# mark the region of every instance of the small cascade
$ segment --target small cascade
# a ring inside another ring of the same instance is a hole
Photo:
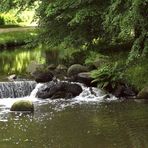
[[[104,101],[108,101],[117,100],[117,98],[111,95],[109,96],[111,97],[107,98],[105,96],[106,94],[101,90],[97,88],[91,87],[87,87],[80,83],[75,83],[78,84],[82,87],[82,91],[83,90],[80,94],[80,95],[70,99],[59,98],[55,99],[48,98],[46,99],[37,98],[36,95],[40,88],[44,86],[46,84],[42,83],[43,84],[39,83],[38,84],[34,81],[19,81],[15,82],[0,82],[0,98],[3,98],[1,99],[0,100],[0,121],[7,121],[9,116],[10,109],[13,104],[14,103],[19,100],[28,100],[33,102],[36,107],[36,108],[40,108],[40,106],[48,104],[50,104],[50,108],[56,110],[56,111],[60,111],[64,109],[69,106],[71,106],[71,107],[78,104],[83,104],[87,103],[92,104],[90,103],[96,104],[100,103]]]
[[[34,88],[35,88],[36,84],[36,82],[34,81],[17,81],[15,82],[0,82],[0,98],[17,98],[22,97],[29,96]]]
[[[34,89],[32,91],[30,95],[30,98],[35,98],[39,88],[43,86],[45,84],[38,83]]]

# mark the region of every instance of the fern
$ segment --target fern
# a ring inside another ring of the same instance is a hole
[[[104,88],[102,89],[106,89],[109,86],[111,86],[112,90],[113,89],[122,81],[124,77],[124,73],[123,72],[124,68],[120,65],[117,63],[113,64],[115,65],[108,65],[103,67],[103,68],[96,70],[92,71],[91,74],[92,78],[93,78],[95,79],[91,82],[97,82],[99,87]]]

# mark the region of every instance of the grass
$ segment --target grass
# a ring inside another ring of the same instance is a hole
[[[19,31],[4,33],[1,33],[0,36],[0,49],[1,47],[0,51],[1,50],[5,48],[16,46],[20,45],[24,45],[31,42],[33,40],[34,40],[37,34],[37,31],[33,29],[29,30],[31,29],[27,30]]]

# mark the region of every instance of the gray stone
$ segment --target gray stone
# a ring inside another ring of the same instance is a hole
[[[48,71],[42,72],[44,71],[37,71],[32,74],[34,78],[37,83],[45,83],[51,81],[52,81],[53,77],[54,77],[52,73]]]
[[[87,66],[86,68],[85,66],[78,64],[74,64],[75,65],[71,65],[69,68],[67,72],[68,76],[75,76],[80,73],[83,72],[88,72]]]
[[[86,84],[88,86],[94,86],[93,82],[92,84],[93,78],[91,76],[90,72],[82,72],[83,73],[79,73],[77,76],[77,80],[78,82]]]

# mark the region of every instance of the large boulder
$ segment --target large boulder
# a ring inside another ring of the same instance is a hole
[[[83,66],[79,64],[73,64],[75,65],[71,65],[69,68],[67,72],[68,76],[69,76],[72,77],[70,76],[75,76],[80,73],[83,72],[88,72],[88,71],[87,67]]]
[[[34,107],[32,102],[27,100],[18,100],[20,101],[16,101],[12,106],[10,110],[13,111],[28,111],[33,112],[34,111]]]
[[[148,99],[148,87],[143,88],[139,93],[138,92],[137,99]]]
[[[63,98],[68,99],[79,95],[82,91],[82,90],[81,86],[77,84],[73,84],[68,82],[56,82],[50,81],[52,82],[47,83],[40,88],[37,93],[36,96],[39,98],[45,99],[48,98],[54,99],[59,98]]]
[[[36,71],[32,74],[34,78],[37,83],[44,83],[48,82],[52,80],[54,76],[53,75],[50,71],[44,71],[46,72],[40,71]]]

